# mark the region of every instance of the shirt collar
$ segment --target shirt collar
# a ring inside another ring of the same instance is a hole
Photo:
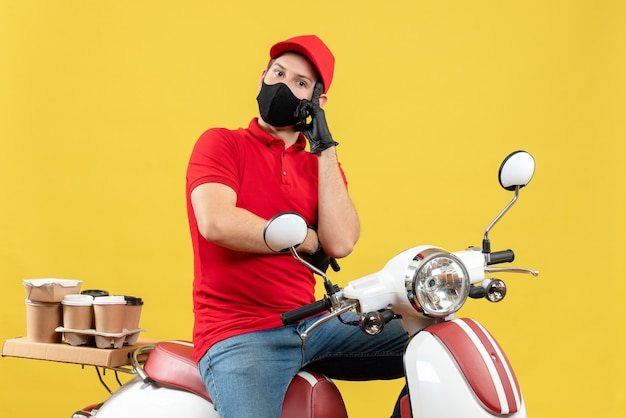
[[[259,126],[258,121],[258,117],[254,117],[250,123],[248,128],[253,134],[255,138],[264,144],[269,146],[270,144],[277,143],[284,147],[284,141],[281,139],[274,136]],[[304,135],[300,133],[296,142],[291,148],[295,151],[300,151],[306,148],[306,140]]]

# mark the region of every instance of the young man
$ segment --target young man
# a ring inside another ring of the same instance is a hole
[[[259,117],[252,120],[246,129],[231,130],[219,128],[210,129],[201,136],[193,150],[187,171],[187,205],[194,252],[194,340],[195,354],[204,382],[221,418],[279,418],[287,386],[302,366],[315,367],[333,377],[352,379],[392,378],[402,376],[402,353],[406,338],[404,331],[393,322],[376,338],[367,337],[358,327],[351,327],[334,320],[317,329],[305,343],[299,336],[313,320],[306,320],[292,326],[282,326],[279,314],[314,301],[315,280],[311,272],[288,253],[274,253],[264,244],[263,233],[267,220],[279,213],[289,211],[302,215],[310,227],[305,241],[297,249],[325,270],[329,257],[342,258],[350,254],[359,236],[359,220],[346,186],[347,182],[337,160],[336,143],[329,132],[323,109],[334,73],[334,56],[317,36],[307,34],[276,43],[270,50],[270,63],[262,73],[258,87]],[[308,139],[310,152],[304,150]]]

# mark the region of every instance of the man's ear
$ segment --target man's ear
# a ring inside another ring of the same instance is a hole
[[[260,91],[262,87],[262,84],[266,74],[267,74],[267,70],[266,69],[262,71],[257,88],[259,92]]]
[[[326,95],[327,94],[321,94],[319,98],[319,102],[320,108],[323,108],[326,103],[328,99]]]

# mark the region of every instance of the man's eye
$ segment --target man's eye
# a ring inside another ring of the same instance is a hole
[[[280,70],[276,70],[278,71],[275,71],[275,75],[279,77],[282,77],[284,74],[284,72]]]

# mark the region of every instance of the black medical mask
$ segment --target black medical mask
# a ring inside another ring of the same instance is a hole
[[[261,118],[270,125],[277,127],[282,127],[296,125],[299,121],[296,111],[301,101],[294,95],[286,84],[280,83],[269,85],[263,82],[261,89],[257,97],[257,101],[259,105],[259,110]]]

